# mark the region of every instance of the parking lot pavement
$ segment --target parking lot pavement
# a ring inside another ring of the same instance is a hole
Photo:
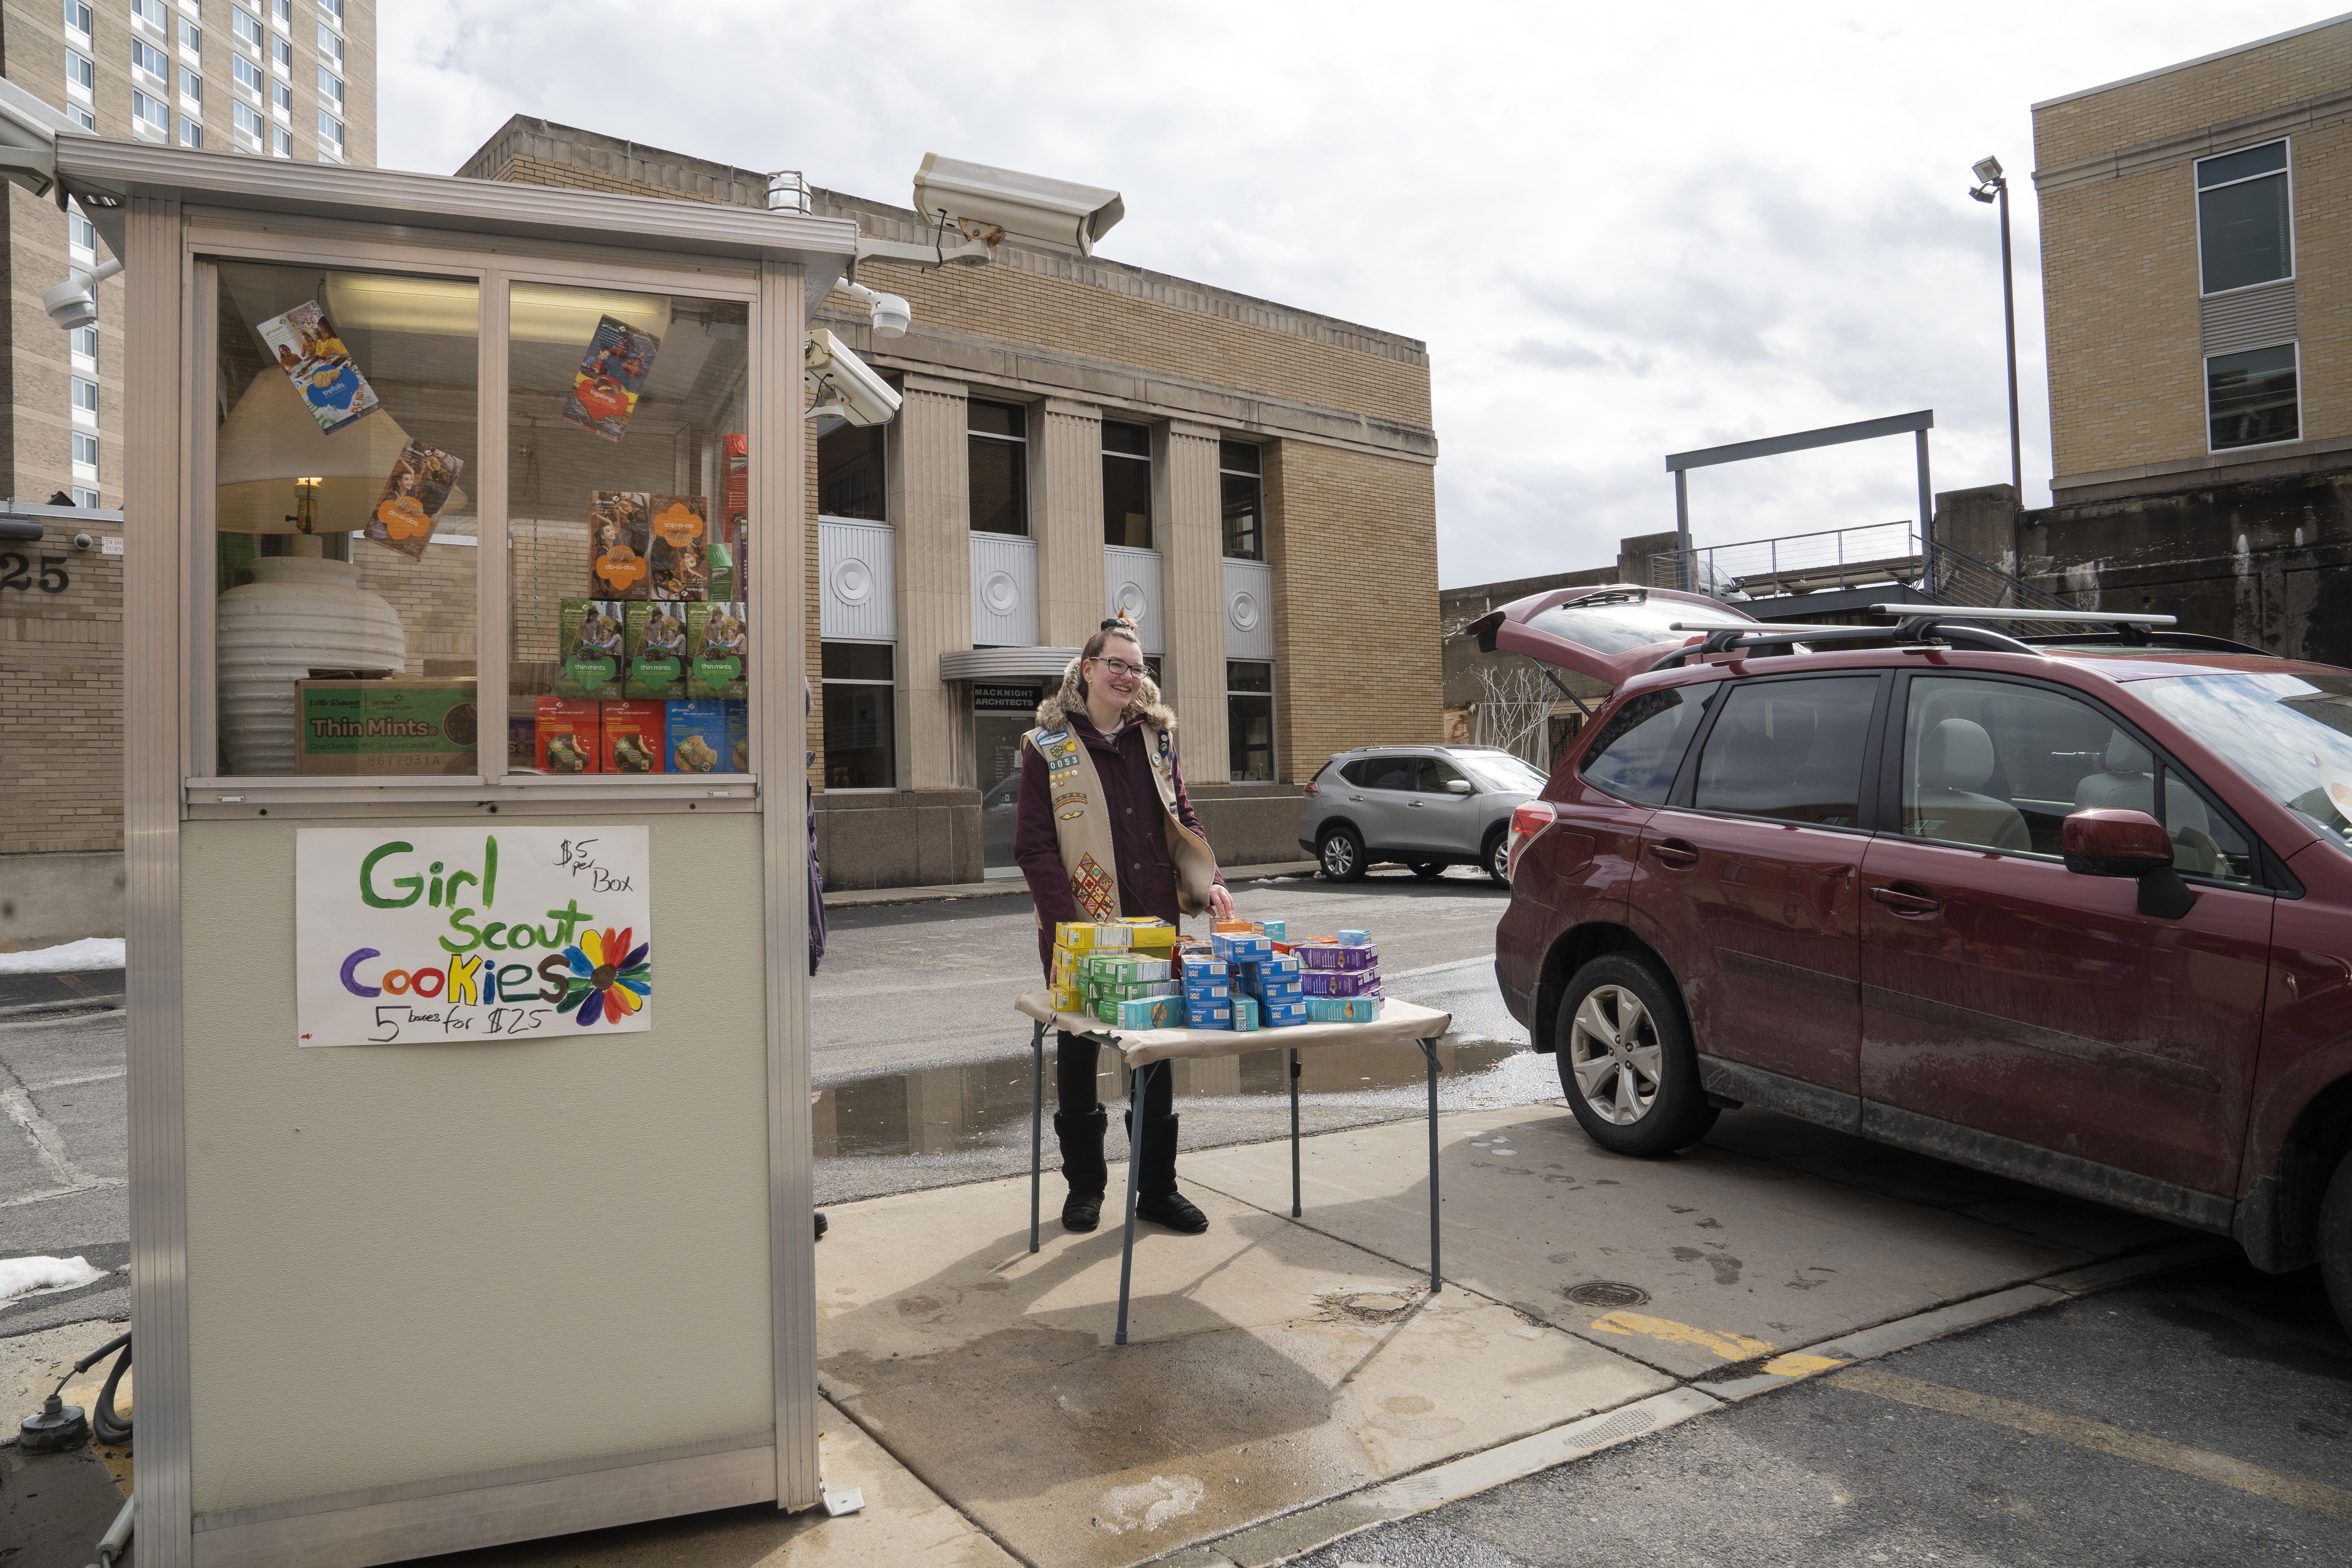
[[[1622,1563],[1872,1568],[1875,1565],[2313,1564],[2352,1562],[2352,1346],[2332,1320],[2315,1275],[2263,1276],[2240,1261],[2202,1267],[1999,1321],[1765,1395],[1430,1512],[1349,1536],[1299,1561],[1307,1568],[1528,1568]]]
[[[0,1336],[20,1334],[62,1322],[128,1314],[128,1164],[122,1014],[95,1001],[88,1014],[37,1011],[0,1017],[0,1258],[30,1255],[82,1258],[109,1275],[78,1289],[33,1295],[0,1306]],[[120,983],[118,975],[27,977],[40,979]]]

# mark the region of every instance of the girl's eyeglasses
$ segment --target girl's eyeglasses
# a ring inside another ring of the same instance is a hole
[[[1096,662],[1105,666],[1114,678],[1129,677],[1142,678],[1149,674],[1148,668],[1144,666],[1129,664],[1117,658],[1098,657]]]

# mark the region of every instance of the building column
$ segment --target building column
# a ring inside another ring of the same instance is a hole
[[[904,377],[902,407],[885,438],[887,510],[895,531],[898,645],[896,656],[898,785],[904,791],[971,786],[963,773],[962,719],[940,672],[941,654],[971,647],[970,526],[967,387],[912,373]]]
[[[1036,537],[1040,644],[1047,647],[1077,647],[1095,633],[1105,615],[1104,535],[1100,408],[1057,398],[1046,398],[1040,406],[1032,440],[1032,525]]]
[[[1155,427],[1153,443],[1154,543],[1161,556],[1162,680],[1164,694],[1178,715],[1180,748],[1185,777],[1192,784],[1229,783],[1230,763],[1226,724],[1221,500],[1218,432],[1205,426],[1174,420]]]

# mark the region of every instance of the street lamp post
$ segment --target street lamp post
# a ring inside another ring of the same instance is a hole
[[[2022,505],[2021,455],[2018,395],[2016,335],[2014,311],[2008,185],[1997,157],[1988,156],[1971,167],[1979,184],[1969,194],[1981,203],[1997,203],[2000,217],[2012,478],[2018,505]]]

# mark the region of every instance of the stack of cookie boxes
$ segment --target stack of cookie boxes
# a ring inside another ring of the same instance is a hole
[[[1057,926],[1051,978],[1053,1005],[1060,1012],[1087,1012],[1103,1023],[1131,1029],[1181,1027],[1186,1022],[1186,1007],[1174,970],[1175,929],[1156,918],[1104,922],[1065,922]]]
[[[1307,1016],[1315,1022],[1368,1022],[1379,1017],[1382,1000],[1377,951],[1363,930],[1341,930],[1334,939],[1321,939],[1300,944],[1294,950],[1302,965]]]
[[[1381,1003],[1376,951],[1361,930],[1289,943],[1285,921],[1220,921],[1208,944],[1182,937],[1156,918],[1059,924],[1052,956],[1051,997],[1056,1012],[1082,1013],[1118,1028],[1273,1029],[1315,1022],[1368,1022],[1379,1017]]]

